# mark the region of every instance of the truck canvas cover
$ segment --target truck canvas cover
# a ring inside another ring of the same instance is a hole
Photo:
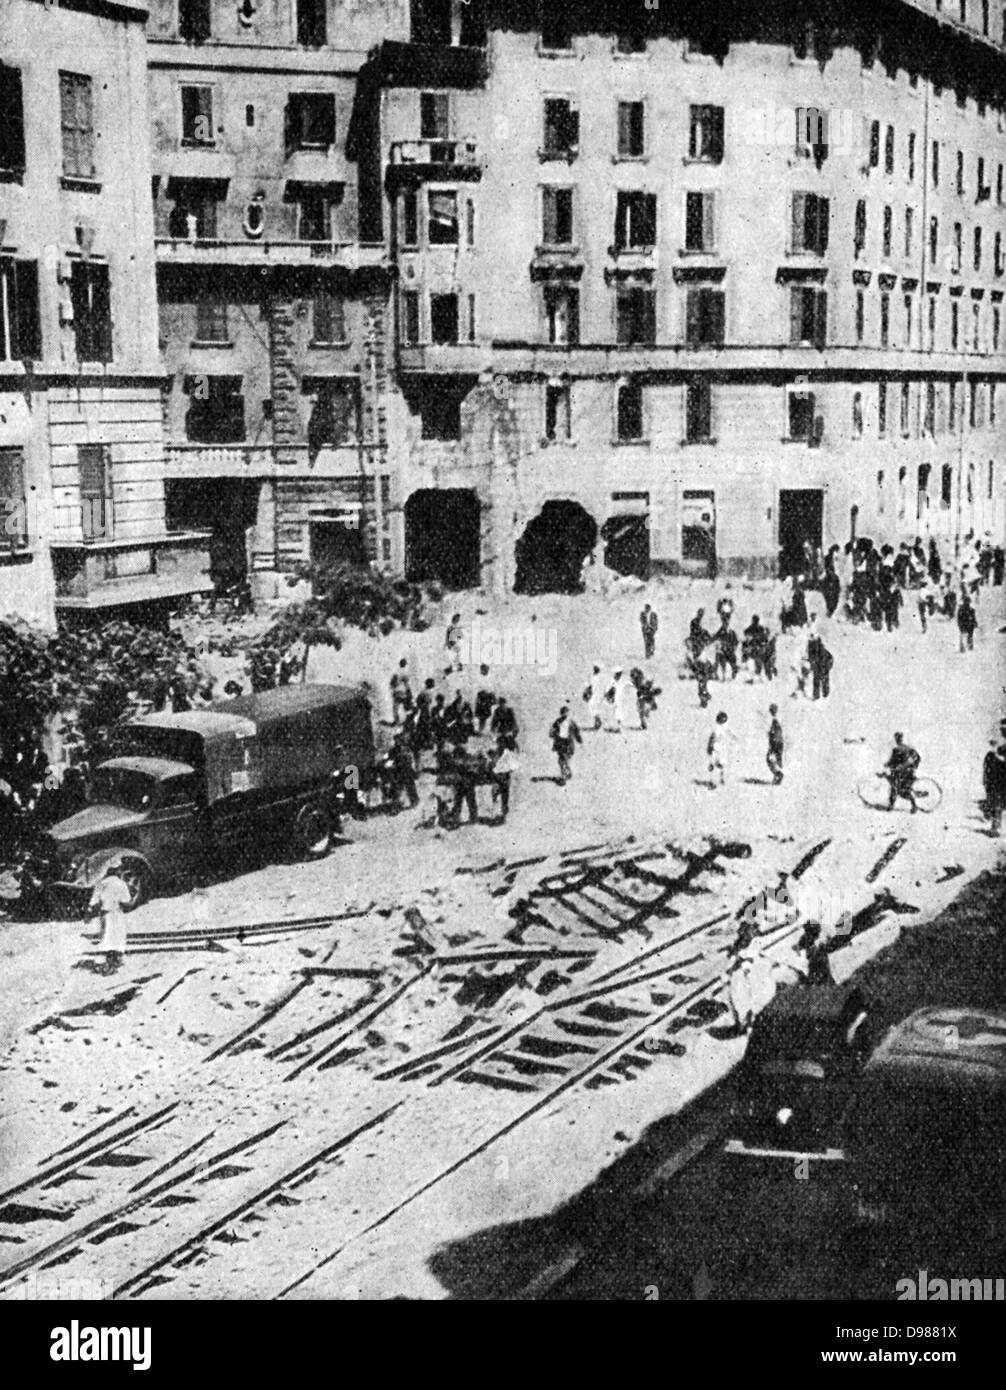
[[[285,687],[214,704],[203,710],[146,715],[129,725],[122,741],[127,752],[187,762],[205,774],[210,804],[230,795],[264,789],[275,791],[326,779],[335,769],[350,764],[367,766],[374,760],[369,704],[363,691],[349,687],[306,685]]]

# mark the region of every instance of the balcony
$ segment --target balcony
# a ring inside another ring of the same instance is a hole
[[[286,266],[322,265],[351,272],[382,267],[387,263],[384,243],[372,243],[290,240],[266,240],[203,238],[159,238],[155,240],[157,261],[162,264],[197,265],[211,264],[261,266],[269,265]]]
[[[269,479],[278,476],[344,477],[357,475],[360,469],[361,444],[352,442],[337,446],[323,445],[313,455],[307,443],[277,445],[269,443],[220,445],[186,442],[167,445],[165,475],[167,481],[229,478],[234,479]]]
[[[458,182],[473,182],[481,179],[484,167],[476,143],[471,140],[405,140],[392,143],[387,178],[390,186],[397,182],[439,180]]]
[[[213,586],[209,573],[209,532],[177,532],[144,539],[53,542],[52,547],[57,609],[87,611],[127,605],[167,601],[212,590]]]
[[[449,344],[399,345],[399,367],[402,372],[478,375],[492,365],[491,350],[487,344],[463,343]]]

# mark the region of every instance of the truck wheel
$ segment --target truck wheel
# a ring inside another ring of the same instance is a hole
[[[331,838],[331,826],[329,817],[321,807],[314,803],[301,808],[294,823],[293,838],[294,849],[298,857],[309,860],[322,858],[329,850]]]
[[[113,870],[121,878],[128,888],[130,893],[129,901],[124,904],[124,911],[131,912],[146,901],[150,894],[149,872],[144,864],[138,860],[125,860]]]

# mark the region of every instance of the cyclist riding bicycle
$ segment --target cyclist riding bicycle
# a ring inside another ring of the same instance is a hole
[[[897,799],[901,798],[910,801],[912,814],[918,810],[914,792],[914,785],[921,758],[918,752],[904,741],[904,735],[897,731],[894,735],[894,746],[885,767],[885,773],[888,778],[890,789],[887,810],[893,810]]]

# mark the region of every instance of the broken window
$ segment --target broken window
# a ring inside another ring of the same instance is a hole
[[[544,245],[568,245],[572,243],[573,233],[573,192],[571,188],[546,187],[542,191],[542,240]]]
[[[881,381],[878,385],[878,435],[883,438],[887,432],[887,385],[886,381]]]
[[[579,142],[579,114],[568,98],[545,98],[543,115],[544,125],[543,153],[551,157],[569,158],[577,151]]]
[[[294,150],[327,148],[335,143],[335,98],[332,93],[291,93],[288,99],[285,116],[286,149],[288,154]]]
[[[341,447],[352,443],[356,436],[358,390],[356,379],[337,377],[307,379],[304,389],[314,397],[307,429],[309,451],[313,456],[321,447]]]
[[[77,452],[81,509],[82,536],[85,541],[113,538],[113,486],[111,453],[108,445],[98,444],[77,445]]]
[[[877,120],[873,120],[870,125],[869,138],[869,167],[874,168],[879,167],[880,153],[880,122]]]
[[[930,220],[929,237],[930,265],[937,264],[939,245],[939,219],[934,215]]]
[[[905,227],[904,254],[906,259],[911,258],[913,251],[914,227],[914,209],[910,207],[905,209]]]
[[[890,338],[890,294],[885,292],[880,295],[880,345],[884,347],[889,346]]]
[[[866,245],[867,233],[867,202],[861,199],[857,202],[855,215],[854,236],[854,254],[857,259],[863,254]]]
[[[710,253],[715,250],[715,191],[688,191],[686,195],[686,207],[685,248],[689,251]]]
[[[87,261],[75,261],[72,266],[70,289],[77,362],[107,362],[112,360],[112,325],[110,303],[109,267],[105,264]]]
[[[928,511],[929,503],[929,482],[931,471],[931,464],[922,464],[917,467],[917,491],[916,520],[923,520]]]
[[[313,188],[306,186],[299,189],[297,199],[298,239],[307,242],[330,242],[332,238],[332,202],[325,186]]]
[[[911,392],[910,383],[906,381],[901,383],[900,404],[900,431],[902,435],[907,437],[910,432],[910,414]]]
[[[329,290],[320,290],[315,293],[313,304],[313,341],[318,344],[343,343],[347,338],[345,321],[344,301],[342,296]]]
[[[857,344],[862,344],[865,336],[865,292],[861,289],[856,291],[855,312],[855,334]]]
[[[690,109],[690,133],[689,154],[690,158],[718,164],[722,162],[724,154],[724,108],[710,105],[693,105]]]
[[[42,356],[39,304],[38,263],[4,256],[0,261],[0,361],[37,360]]]
[[[643,437],[643,390],[641,384],[635,381],[621,383],[617,388],[617,438],[623,442],[640,441]]]
[[[450,137],[450,100],[449,93],[443,92],[436,93],[424,92],[420,94],[420,140],[447,141]]]
[[[179,37],[187,42],[202,42],[211,36],[211,0],[179,0],[178,9],[178,27]]]
[[[889,260],[892,252],[893,226],[893,209],[888,205],[884,207],[883,218],[882,255],[884,260]]]
[[[810,392],[793,390],[788,393],[788,437],[792,440],[809,442],[814,437],[815,407],[815,395]]]
[[[979,226],[974,228],[973,239],[973,267],[976,272],[981,270],[982,254],[982,228]]]
[[[169,217],[169,235],[176,239],[192,238],[200,240],[211,240],[217,237],[217,184],[207,180],[179,180],[174,186],[175,201]]]
[[[241,442],[245,437],[245,411],[241,376],[200,375],[186,377],[185,388],[190,397],[186,420],[186,437],[190,442],[211,443],[224,443]]]
[[[928,381],[926,388],[924,418],[924,432],[931,436],[935,436],[936,408],[936,392],[935,383]]]
[[[0,512],[2,516],[0,523],[0,548],[7,549],[20,548],[28,543],[28,525],[24,467],[24,452],[22,447],[0,447]]]
[[[19,69],[0,64],[0,171],[18,176],[25,170],[25,146],[22,77]]]
[[[818,108],[810,107],[797,107],[796,112],[796,153],[812,157],[819,166],[828,157],[829,149],[828,126],[828,113]]]
[[[725,293],[721,290],[703,287],[688,290],[686,301],[686,340],[690,346],[719,346],[723,344],[725,333]]]
[[[431,340],[434,344],[456,344],[458,340],[458,297],[456,293],[435,293],[430,295],[430,318]]]
[[[186,145],[212,145],[214,141],[213,120],[213,91],[210,85],[183,85],[180,90],[182,143]]]
[[[458,196],[456,192],[430,190],[428,194],[428,241],[430,245],[457,245],[459,238],[458,209]]]
[[[791,327],[790,342],[795,345],[824,347],[827,335],[827,292],[816,287],[798,286],[791,288]]]
[[[798,192],[793,194],[791,205],[791,244],[793,252],[808,252],[821,256],[825,254],[828,248],[830,223],[830,199],[813,193]]]
[[[941,507],[948,510],[951,505],[953,493],[953,469],[952,465],[946,464],[942,466],[941,479]]]
[[[645,53],[647,45],[646,35],[641,28],[621,29],[616,36],[616,50],[619,54],[628,55]]]
[[[650,248],[656,244],[657,234],[657,204],[656,195],[638,191],[624,192],[617,193],[615,235],[615,246],[617,250]]]
[[[645,114],[644,102],[638,100],[618,102],[618,129],[617,146],[619,157],[640,157],[644,154]]]
[[[687,383],[686,388],[685,433],[686,441],[690,443],[710,442],[712,438],[712,386],[706,379],[697,379]]]
[[[403,344],[414,345],[420,343],[420,297],[418,291],[410,290],[404,290],[401,296],[401,332]]]
[[[579,292],[576,288],[564,286],[546,286],[544,290],[544,299],[549,343],[557,345],[576,345],[579,341]]]
[[[199,299],[196,304],[196,324],[195,337],[198,342],[226,342],[228,338],[228,311],[226,298],[220,289],[215,289]]]
[[[418,194],[415,189],[410,189],[403,192],[401,202],[401,230],[402,245],[406,247],[414,247],[419,245],[419,205]]]
[[[893,125],[888,125],[886,130],[885,141],[885,173],[889,175],[893,174],[895,169],[895,130]]]
[[[60,72],[60,100],[63,170],[65,176],[91,180],[95,176],[93,97],[92,80],[90,76],[66,72]]]
[[[297,43],[301,45],[318,47],[326,43],[326,0],[296,0]]]
[[[550,383],[546,384],[545,405],[545,438],[553,442],[568,440],[571,436],[571,412],[570,389],[568,383]]]
[[[654,343],[656,339],[656,291],[637,286],[620,286],[616,292],[616,323],[617,343],[622,344]]]

